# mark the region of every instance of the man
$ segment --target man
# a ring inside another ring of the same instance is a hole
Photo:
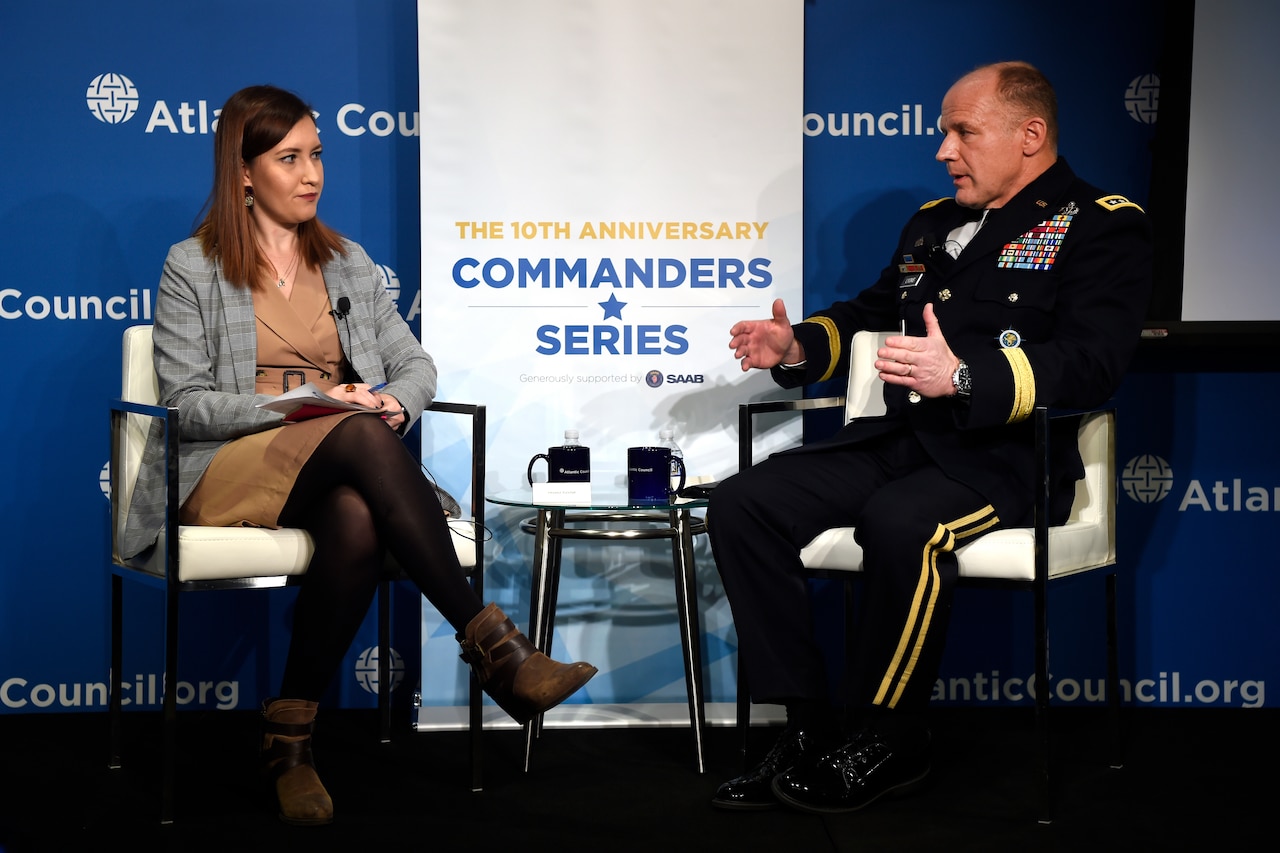
[[[856,330],[906,330],[879,349],[876,367],[886,384],[887,416],[848,424],[832,438],[777,455],[726,480],[713,494],[708,516],[713,551],[731,604],[752,701],[786,705],[788,725],[759,766],[719,787],[713,805],[736,809],[768,808],[780,801],[809,812],[857,811],[884,794],[907,792],[929,773],[929,734],[924,717],[941,659],[957,568],[954,550],[967,538],[998,527],[1031,525],[1033,466],[1030,415],[1035,404],[1089,408],[1114,394],[1137,344],[1150,288],[1150,228],[1139,206],[1080,181],[1057,154],[1056,95],[1042,73],[1024,62],[981,66],[955,83],[942,101],[940,160],[953,180],[955,197],[927,203],[907,222],[889,265],[869,288],[792,326],[779,299],[770,318],[733,325],[730,344],[745,369],[769,369],[780,386],[797,388],[847,371],[848,344]],[[853,525],[864,552],[865,587],[846,699],[856,715],[849,740],[828,691],[821,647],[815,638],[799,550],[823,529]],[[1055,444],[1054,523],[1065,521],[1082,467],[1073,440]]]

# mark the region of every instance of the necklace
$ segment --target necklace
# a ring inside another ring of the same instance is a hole
[[[276,275],[277,279],[276,284],[277,288],[283,289],[286,285],[286,281],[292,274],[299,260],[299,254],[295,251],[290,264],[286,269],[283,275],[281,275],[273,262],[269,260]]]

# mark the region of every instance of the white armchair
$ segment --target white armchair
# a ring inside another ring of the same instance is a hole
[[[127,327],[123,335],[121,399],[111,401],[110,477],[111,531],[111,674],[118,684],[123,665],[123,578],[141,581],[165,592],[164,684],[178,684],[179,602],[182,593],[213,590],[271,589],[296,584],[307,569],[313,548],[311,537],[303,530],[179,525],[177,495],[178,409],[158,406],[158,383],[152,360],[152,326]],[[118,547],[151,420],[164,423],[168,485],[166,524],[157,545],[144,558],[125,560]],[[483,505],[485,457],[485,406],[436,402],[427,410],[471,417],[471,518],[450,521],[457,555],[478,594],[483,596]],[[390,559],[378,596],[378,696],[380,739],[390,740],[390,583],[401,575]],[[174,815],[176,723],[176,691],[166,690],[163,697],[161,822],[171,823]],[[481,694],[473,674],[470,695],[472,789],[481,789]],[[110,767],[121,767],[121,691],[113,685],[110,701]]]
[[[1049,684],[1047,592],[1052,582],[1079,573],[1106,568],[1107,697],[1111,713],[1113,767],[1121,766],[1119,732],[1119,688],[1116,640],[1116,530],[1115,410],[1109,406],[1085,412],[1055,412],[1041,406],[1033,411],[1038,472],[1034,527],[1001,529],[984,534],[957,549],[960,585],[1018,589],[1030,592],[1034,612],[1036,756],[1035,779],[1040,823],[1052,821],[1051,755],[1048,716],[1051,690],[1041,688]],[[890,332],[860,332],[852,340],[848,385],[845,397],[756,402],[740,406],[740,471],[754,462],[753,436],[755,416],[768,412],[809,411],[843,406],[845,420],[884,414],[883,385],[874,366],[876,351]],[[1064,526],[1048,526],[1049,478],[1048,472],[1050,420],[1062,417],[1079,417],[1078,440],[1086,476],[1078,482],[1072,513]],[[841,578],[850,582],[862,569],[863,556],[851,526],[823,531],[801,550],[802,564],[817,576]],[[738,725],[745,757],[750,710],[749,694],[739,665],[738,694]]]

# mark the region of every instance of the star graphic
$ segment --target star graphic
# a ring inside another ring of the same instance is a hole
[[[627,303],[618,300],[616,294],[612,294],[607,301],[598,303],[604,310],[604,315],[603,319],[607,320],[612,317],[621,320],[621,312]]]

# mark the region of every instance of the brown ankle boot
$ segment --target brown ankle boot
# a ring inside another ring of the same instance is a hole
[[[284,822],[299,825],[319,825],[331,823],[333,819],[333,804],[314,768],[311,747],[311,739],[318,703],[301,700],[274,699],[264,703],[263,741],[262,746],[263,770],[274,784],[279,806],[279,816]]]
[[[505,712],[521,724],[565,700],[595,675],[598,668],[584,662],[566,664],[558,663],[536,649],[531,642],[494,603],[490,603],[457,637],[462,648],[461,658],[472,666],[481,686]]]

